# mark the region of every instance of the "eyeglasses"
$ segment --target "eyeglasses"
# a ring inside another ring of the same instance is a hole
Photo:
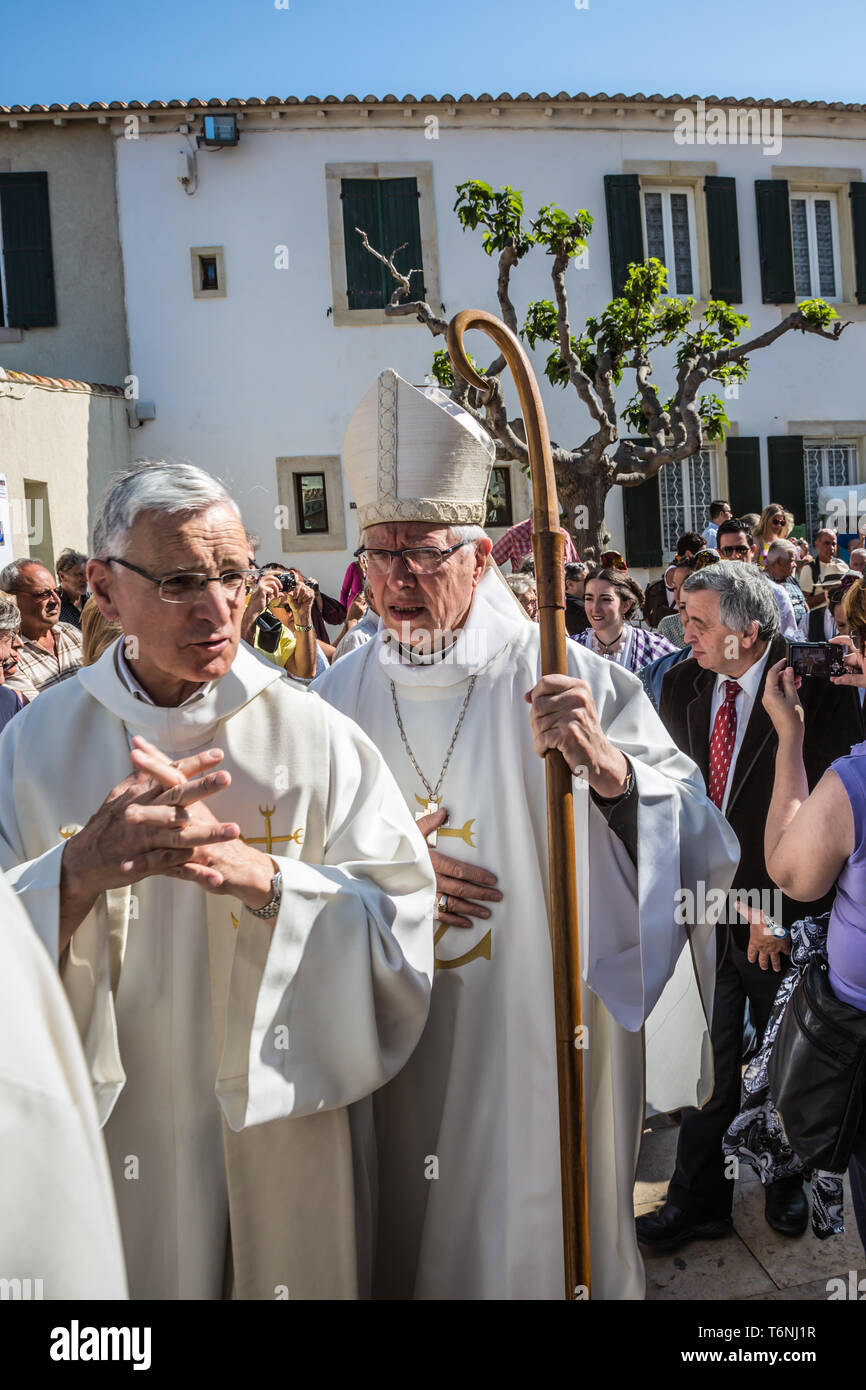
[[[445,550],[433,547],[416,547],[393,550],[364,547],[355,552],[358,557],[365,572],[381,576],[389,572],[394,557],[399,556],[408,572],[414,574],[431,574],[437,571],[448,556],[470,542],[464,540]]]
[[[746,546],[722,546],[719,553],[723,556],[741,555],[744,556],[748,555],[750,551],[750,547]]]
[[[58,596],[60,591],[58,587],[52,587],[40,591],[18,590],[19,596],[24,595],[38,602],[44,601],[46,599],[53,596]]]
[[[169,603],[186,604],[193,602],[203,594],[210,583],[220,583],[226,599],[234,599],[244,592],[251,575],[249,571],[241,570],[228,571],[218,576],[210,577],[204,574],[184,572],[176,573],[160,578],[137,566],[118,557],[107,557],[103,563],[116,563],[140,575],[158,586],[160,599]]]

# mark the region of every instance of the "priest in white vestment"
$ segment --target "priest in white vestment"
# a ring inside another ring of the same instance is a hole
[[[119,1228],[109,1170],[88,1075],[74,1021],[55,968],[11,889],[0,871],[0,1279],[4,1280],[2,1297],[32,1300],[126,1299],[127,1290]]]
[[[388,370],[363,400],[348,426],[342,460],[357,503],[365,569],[384,625],[373,640],[332,667],[312,688],[357,723],[381,750],[411,810],[425,817],[439,892],[431,1014],[421,1042],[398,1077],[352,1113],[357,1166],[379,1229],[372,1281],[374,1296],[431,1299],[563,1298],[563,1274],[559,1144],[543,751],[558,746],[575,773],[575,829],[582,963],[593,1298],[642,1298],[645,1279],[633,1229],[633,1185],[644,1110],[645,1032],[662,1072],[650,1098],[660,1109],[704,1102],[709,1093],[707,1024],[716,959],[711,925],[687,932],[674,921],[681,886],[728,887],[738,858],[737,839],[707,797],[697,767],[675,747],[633,675],[569,642],[567,676],[540,678],[539,635],[487,559],[492,544],[480,528],[494,446],[477,422],[434,388],[420,392]],[[691,955],[702,973],[703,1008]]]
[[[245,534],[235,505],[215,478],[189,465],[148,464],[119,474],[96,517],[88,584],[105,617],[119,618],[125,635],[99,659],[12,720],[0,740],[0,862],[58,967],[81,1035],[105,1134],[133,1298],[355,1298],[370,1236],[356,1212],[348,1107],[394,1075],[412,1052],[426,1021],[432,975],[434,878],[426,846],[378,751],[352,723],[288,682],[281,670],[238,645],[247,567]]]

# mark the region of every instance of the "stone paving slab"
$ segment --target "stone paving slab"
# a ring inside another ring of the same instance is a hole
[[[824,1300],[828,1298],[827,1280],[840,1277],[849,1285],[851,1269],[863,1278],[864,1255],[854,1221],[847,1178],[845,1182],[846,1233],[821,1242],[808,1229],[802,1238],[787,1238],[773,1231],[765,1222],[763,1190],[757,1175],[746,1166],[736,1186],[733,1211],[735,1234],[720,1240],[691,1242],[677,1251],[654,1254],[641,1249],[647,1275],[647,1300],[747,1299],[752,1301],[773,1300]],[[668,1117],[653,1117],[644,1131],[634,1196],[636,1216],[657,1208],[663,1200],[674,1165],[678,1128]]]

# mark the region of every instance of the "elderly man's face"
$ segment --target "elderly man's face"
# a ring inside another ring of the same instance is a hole
[[[850,569],[862,574],[866,568],[866,555],[858,554],[855,550],[850,557]]]
[[[59,619],[61,603],[53,575],[45,566],[36,563],[26,565],[21,571],[15,597],[21,614],[21,631],[25,637],[36,637],[47,628],[53,627]]]
[[[0,631],[0,685],[4,684],[8,678],[14,675],[18,665],[18,659],[17,654],[23,644],[18,631]]]
[[[244,586],[231,598],[219,584],[208,584],[205,591],[191,603],[174,603],[161,600],[156,584],[122,566],[90,560],[86,576],[103,616],[121,621],[135,676],[158,704],[178,704],[200,684],[223,677],[231,667],[238,646],[245,595]],[[216,504],[200,512],[173,516],[158,512],[141,513],[126,540],[123,558],[159,579],[184,571],[216,576],[231,571],[247,570],[247,547],[243,526],[237,514],[226,504]]]
[[[435,634],[456,630],[463,624],[471,604],[475,589],[483,573],[491,543],[486,539],[464,545],[449,556],[433,574],[410,574],[399,556],[394,556],[386,573],[382,574],[369,570],[368,577],[378,611],[387,627],[407,646],[413,642],[412,633],[423,634],[426,641]],[[365,548],[397,549],[426,546],[446,550],[456,543],[448,526],[423,522],[403,523],[381,523],[368,528],[362,533]]]
[[[796,557],[795,552],[782,554],[766,564],[767,572],[772,580],[778,583],[782,583],[793,575],[796,563]]]
[[[829,532],[822,532],[816,537],[815,548],[818,557],[821,562],[826,564],[830,562],[836,554],[838,548],[836,534]]]
[[[753,623],[748,634],[737,633],[721,621],[719,609],[719,593],[707,589],[692,591],[684,588],[681,597],[684,607],[682,614],[685,641],[691,648],[691,653],[702,668],[723,675],[734,676],[744,673],[760,653],[756,651],[758,623]]]
[[[65,595],[71,599],[81,598],[87,590],[86,564],[82,562],[58,574],[59,584]]]

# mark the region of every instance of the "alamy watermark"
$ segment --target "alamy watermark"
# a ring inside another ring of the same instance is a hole
[[[783,903],[783,895],[779,889],[733,889],[727,890],[707,888],[705,882],[698,881],[695,891],[682,887],[676,890],[674,897],[674,922],[679,925],[718,925],[744,926],[748,924],[747,915],[749,910],[762,913],[763,918],[778,924],[781,918]]]
[[[680,107],[674,111],[674,142],[680,145],[726,145],[761,144],[764,156],[776,156],[781,153],[783,141],[782,128],[783,119],[781,108],[745,107],[707,107],[706,102],[701,98],[695,107]]]

